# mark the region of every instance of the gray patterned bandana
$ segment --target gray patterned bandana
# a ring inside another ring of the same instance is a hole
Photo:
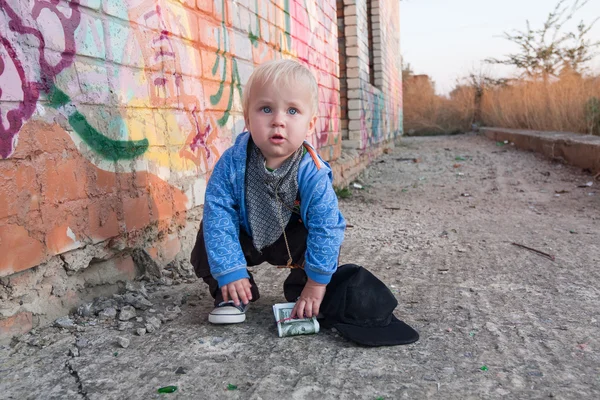
[[[291,216],[293,205],[298,193],[298,171],[303,152],[301,147],[294,153],[277,169],[272,172],[266,169],[265,158],[255,144],[251,140],[249,143],[245,190],[247,206],[248,218],[254,245],[259,251],[275,242],[281,235]],[[275,196],[276,187],[278,187],[277,192],[278,200]]]

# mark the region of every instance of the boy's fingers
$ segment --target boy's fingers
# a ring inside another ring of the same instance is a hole
[[[243,284],[240,282],[236,284],[236,291],[241,300],[244,305],[247,304],[248,304],[248,300],[247,296],[246,291]]]
[[[222,297],[223,295],[223,301],[225,302],[229,301],[228,288],[227,284],[226,286],[221,287]]]
[[[229,292],[231,296],[231,300],[233,300],[235,306],[239,306],[240,303],[237,291],[234,285],[229,285]]]
[[[310,302],[306,302],[305,309],[304,313],[307,318],[311,318],[313,316],[312,311],[312,303]]]
[[[290,318],[294,319],[295,318],[296,318],[298,314],[297,315],[298,311],[298,303],[296,303],[294,307],[290,316]]]
[[[299,318],[303,318],[304,316],[305,301],[303,300],[299,300],[296,305],[296,317]]]
[[[251,284],[250,283],[248,279],[244,279],[243,281],[242,279],[242,286],[246,294],[248,301],[252,300]]]
[[[316,317],[318,316],[319,312],[320,304],[315,304],[313,307],[313,316]]]

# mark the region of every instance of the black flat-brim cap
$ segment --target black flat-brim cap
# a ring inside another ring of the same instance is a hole
[[[419,334],[414,329],[393,315],[392,314],[390,323],[386,326],[372,327],[364,327],[350,324],[340,323],[331,324],[335,329],[339,331],[342,336],[359,344],[372,347],[381,346],[389,346],[410,344],[419,340]]]

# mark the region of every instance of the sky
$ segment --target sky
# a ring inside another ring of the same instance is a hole
[[[508,66],[484,64],[483,60],[487,58],[503,58],[504,55],[518,51],[519,47],[502,37],[503,33],[515,30],[525,30],[528,19],[533,29],[540,28],[559,0],[401,0],[400,6],[401,22],[401,52],[405,63],[409,63],[415,74],[427,74],[434,80],[437,93],[446,94],[455,86],[457,80],[473,72],[485,72],[497,78],[515,76],[517,71]],[[565,31],[575,31],[575,27],[581,20],[589,24],[600,15],[600,0],[590,0],[587,4],[575,14],[572,22],[565,26]],[[588,39],[600,41],[600,19],[589,34]],[[600,57],[596,57],[589,65],[594,72],[600,73]],[[567,0],[567,4],[572,4],[572,0]]]

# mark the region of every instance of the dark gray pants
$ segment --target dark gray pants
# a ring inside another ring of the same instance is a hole
[[[283,235],[278,238],[274,243],[259,251],[254,247],[251,237],[240,228],[240,243],[248,266],[254,266],[266,262],[273,265],[286,265],[289,257]],[[215,300],[215,306],[222,302],[223,298],[216,279],[211,274],[204,239],[203,224],[201,224],[191,256],[191,263],[197,276],[208,284],[210,293]],[[285,229],[294,265],[303,266],[306,248],[306,241],[308,233],[304,225],[297,214],[293,214]],[[290,273],[284,283],[284,295],[287,301],[294,302],[300,295],[307,281],[306,273],[300,268],[290,269]],[[249,272],[252,296],[252,302],[258,300],[260,296],[258,288],[251,273]]]

